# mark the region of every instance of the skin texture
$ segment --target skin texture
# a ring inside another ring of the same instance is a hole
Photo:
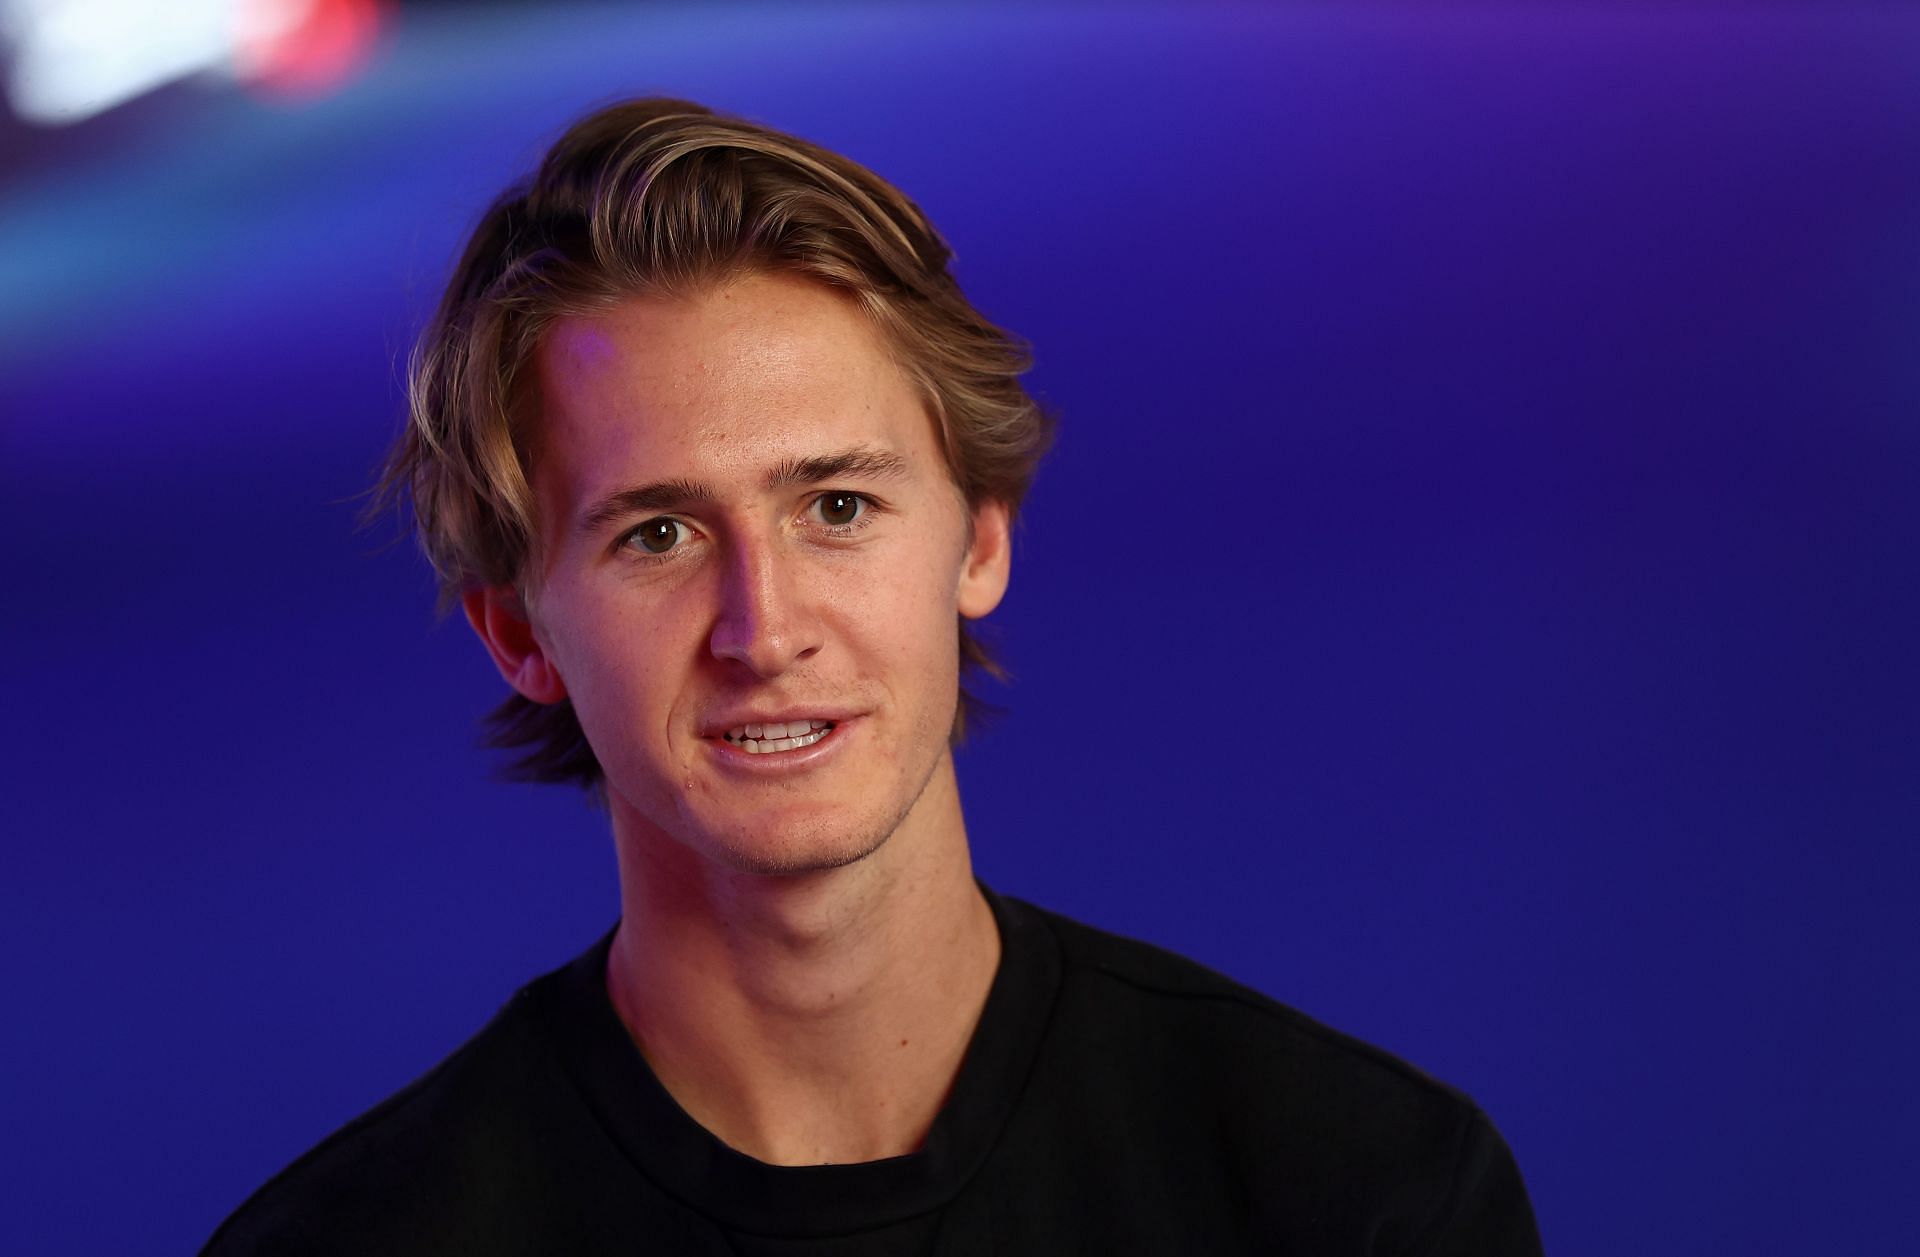
[[[536,356],[541,400],[531,456],[538,534],[525,599],[508,586],[469,591],[467,616],[507,680],[534,702],[569,698],[605,771],[624,909],[609,964],[609,996],[664,1085],[693,1117],[738,1150],[783,1165],[897,1156],[918,1146],[952,1082],[998,963],[999,938],[972,876],[948,738],[958,697],[957,615],[985,616],[1005,593],[1009,568],[1007,511],[996,502],[969,509],[945,468],[932,419],[875,330],[848,298],[802,278],[755,273],[685,299],[631,298],[603,314],[560,320]],[[750,758],[719,737],[750,718],[805,714],[833,719],[834,733],[811,750]],[[854,452],[870,463],[822,475],[804,462]],[[647,503],[618,502],[621,491],[664,485]]]

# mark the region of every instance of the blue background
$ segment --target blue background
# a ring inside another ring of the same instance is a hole
[[[354,500],[396,426],[404,353],[480,206],[587,106],[646,90],[684,94],[838,147],[905,187],[949,234],[969,294],[1038,347],[1032,384],[1063,422],[1026,514],[998,639],[1018,678],[959,766],[979,872],[997,888],[1187,953],[1468,1089],[1508,1135],[1555,1254],[1910,1252],[1917,1096],[1920,635],[1920,15],[1910,8],[1774,7],[758,7],[403,10],[357,83],[306,107],[188,88],[13,151],[0,192],[0,526],[4,526],[3,825],[0,1248],[11,1253],[189,1252],[255,1186],[325,1133],[439,1060],[522,982],[585,947],[618,911],[605,820],[567,790],[492,784],[475,726],[503,687],[462,623],[433,624],[429,575],[409,547],[354,532]]]

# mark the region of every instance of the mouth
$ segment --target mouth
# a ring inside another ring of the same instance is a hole
[[[722,737],[725,742],[751,755],[763,755],[787,753],[815,745],[828,737],[837,726],[832,720],[801,719],[765,724],[749,724],[726,730]]]

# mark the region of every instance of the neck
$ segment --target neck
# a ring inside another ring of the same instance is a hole
[[[951,764],[944,762],[913,809],[884,844],[851,865],[798,874],[766,875],[729,868],[650,826],[616,803],[612,811],[621,875],[622,919],[609,958],[608,987],[615,1006],[661,1083],[693,1118],[736,1150],[774,1164],[846,1163],[902,1155],[918,1148],[951,1087],[999,962],[999,938],[990,911],[974,882]]]

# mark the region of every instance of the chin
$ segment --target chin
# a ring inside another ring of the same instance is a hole
[[[717,853],[720,860],[736,872],[769,877],[794,877],[841,868],[861,861],[878,849],[886,840],[883,835],[878,841],[854,842],[787,844],[750,841],[723,846]]]
[[[880,849],[891,835],[893,826],[869,823],[862,825],[842,819],[836,823],[817,821],[760,824],[744,831],[714,836],[707,845],[713,858],[737,872],[765,876],[797,876],[840,868],[859,862]]]

